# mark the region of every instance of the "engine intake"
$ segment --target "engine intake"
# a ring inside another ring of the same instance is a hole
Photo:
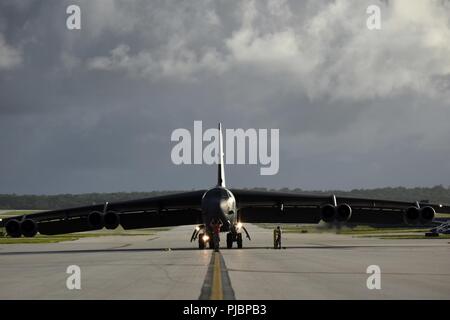
[[[410,207],[405,210],[404,217],[406,223],[412,225],[417,224],[419,223],[420,213],[421,210],[419,208],[415,207]]]
[[[25,219],[25,220],[21,222],[20,226],[21,232],[25,237],[33,237],[37,234],[38,230],[38,227],[35,221],[30,219]]]
[[[104,216],[103,219],[105,228],[108,229],[115,229],[119,226],[120,222],[120,215],[116,212],[112,211],[108,211]]]
[[[347,221],[351,218],[352,212],[352,211],[351,207],[347,204],[341,204],[337,206],[336,215],[337,222],[338,221]]]
[[[328,223],[333,221],[335,220],[336,212],[336,207],[330,204],[327,204],[321,207],[321,218],[323,221]]]
[[[102,212],[96,211],[90,212],[87,219],[90,226],[95,229],[99,229],[103,228],[104,224],[104,216]]]
[[[22,232],[21,229],[21,225],[19,221],[15,219],[14,219],[7,221],[7,222],[5,226],[6,233],[10,236],[14,238],[18,238],[21,237]]]
[[[435,216],[435,212],[434,208],[430,207],[431,206],[427,206],[420,209],[420,220],[422,224],[426,224],[432,222]]]
[[[332,221],[342,222],[347,221],[351,218],[352,212],[352,208],[347,204],[344,203],[337,206],[330,204],[323,205],[321,208],[321,218],[324,222],[329,223],[334,222]]]

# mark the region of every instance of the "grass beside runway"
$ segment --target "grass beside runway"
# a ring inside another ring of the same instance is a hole
[[[310,225],[304,224],[281,224],[280,226],[284,233],[329,233],[342,234],[357,235],[362,234],[385,233],[402,233],[406,232],[410,233],[415,232],[424,232],[429,231],[430,227],[415,228],[407,227],[394,227],[378,228],[370,226],[363,226],[363,225],[352,227],[345,226],[337,227],[330,227],[324,224]],[[259,226],[268,229],[273,229],[279,225],[273,224],[256,224]]]
[[[442,234],[437,237],[426,237],[425,233],[429,231],[432,227],[389,227],[381,228],[383,227],[362,226],[362,225],[353,227],[343,226],[339,228],[334,227],[330,227],[326,225],[306,225],[287,224],[283,225],[280,225],[283,233],[330,233],[348,235],[355,237],[362,237],[386,239],[446,239],[450,238],[450,235],[444,235]],[[268,229],[272,229],[276,228],[277,224],[258,224],[258,226]]]
[[[27,238],[23,237],[19,238],[4,237],[0,238],[0,244],[33,244],[52,243],[56,243],[66,241],[72,241],[87,237],[95,237],[98,235],[92,234],[65,234],[67,235],[50,236],[42,235],[38,235],[32,238]]]
[[[2,210],[2,211],[0,214],[0,218],[7,218],[17,216],[21,216],[26,214],[30,214],[40,212],[43,210]]]
[[[369,238],[374,237],[382,239],[392,239],[390,240],[399,239],[450,239],[450,235],[448,234],[440,234],[439,236],[433,237],[428,237],[423,234],[406,234],[402,235],[396,234],[385,234],[381,235],[368,235],[362,236]]]
[[[68,234],[56,235],[43,235],[39,234],[32,238],[20,237],[22,238],[13,238],[4,236],[0,238],[0,244],[31,244],[54,243],[66,241],[72,241],[77,240],[81,238],[98,237],[105,236],[151,236],[156,234],[157,232],[170,230],[170,228],[154,228],[150,229],[128,230],[123,230],[122,228],[118,228],[115,230],[99,230],[95,232],[72,233]]]

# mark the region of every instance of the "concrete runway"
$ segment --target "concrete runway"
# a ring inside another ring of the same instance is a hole
[[[194,227],[185,226],[157,233],[153,236],[107,236],[53,244],[34,244],[0,245],[0,299],[220,299],[450,299],[450,245],[448,239],[402,240],[383,240],[331,234],[284,234],[283,245],[287,249],[277,250],[271,249],[273,231],[247,225],[253,241],[244,240],[244,249],[221,250],[221,254],[216,255],[210,250],[196,250],[197,244],[188,242]],[[81,269],[81,290],[68,290],[66,285],[68,265],[78,265]],[[365,272],[369,265],[378,265],[381,269],[381,290],[369,290],[365,284],[369,275]],[[221,245],[225,245],[223,234]]]

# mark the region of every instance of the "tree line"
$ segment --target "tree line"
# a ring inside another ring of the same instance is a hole
[[[48,195],[28,195],[6,194],[0,194],[0,210],[40,210],[57,209],[80,206],[105,203],[107,201],[112,202],[130,200],[169,194],[184,191],[153,191],[151,192],[128,192],[106,193],[68,194]],[[450,204],[450,186],[446,187],[440,185],[432,187],[417,187],[413,188],[397,187],[390,187],[371,189],[356,189],[348,191],[336,190],[303,190],[299,188],[292,189],[286,188],[278,189],[256,188],[247,188],[247,190],[259,190],[289,192],[315,194],[334,194],[337,196],[345,196],[407,201],[419,201],[426,200],[430,202]]]

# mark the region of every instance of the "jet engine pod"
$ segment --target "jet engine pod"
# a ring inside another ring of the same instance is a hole
[[[20,225],[21,229],[21,233],[26,237],[33,237],[36,235],[38,231],[38,227],[35,221],[30,219],[24,219],[26,220],[22,221]]]
[[[102,212],[96,211],[92,211],[94,212],[89,213],[88,218],[88,222],[91,227],[95,229],[99,229],[103,228],[104,224],[104,216]]]
[[[406,209],[404,213],[404,219],[407,224],[417,224],[419,221],[420,216],[420,212],[419,208],[415,207],[410,207]]]
[[[426,224],[432,222],[435,216],[435,212],[434,208],[430,207],[431,206],[427,206],[420,209],[420,221],[422,224]]]
[[[113,211],[109,211],[104,215],[103,219],[105,228],[108,229],[115,229],[119,226],[120,222],[120,217],[118,213]]]
[[[21,225],[19,221],[15,219],[13,219],[8,221],[7,220],[5,227],[6,233],[10,236],[14,238],[18,238],[21,237],[22,232],[21,229]]]
[[[347,204],[341,204],[337,206],[336,213],[336,217],[337,221],[344,222],[342,221],[347,221],[351,218],[352,212],[352,211],[351,207]]]
[[[321,219],[325,222],[329,223],[334,221],[336,214],[336,207],[330,204],[326,204],[321,207]]]

